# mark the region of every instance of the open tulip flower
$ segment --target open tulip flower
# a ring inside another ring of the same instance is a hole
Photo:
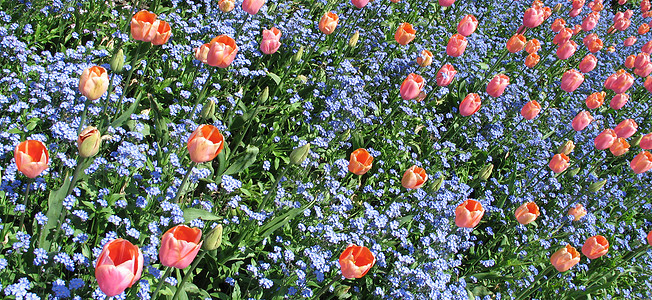
[[[551,255],[550,261],[557,271],[564,272],[568,270],[578,263],[579,263],[580,259],[580,255],[578,251],[573,247],[569,245],[567,245]]]
[[[210,161],[214,159],[221,152],[224,147],[224,138],[216,127],[211,125],[200,125],[192,134],[189,138],[187,143],[187,147],[192,161],[198,163]]]
[[[99,98],[106,92],[108,88],[109,82],[108,74],[105,68],[98,66],[94,66],[84,70],[80,78],[79,83],[79,88],[80,92],[90,100],[95,100]]]
[[[165,266],[183,269],[189,266],[195,258],[201,248],[203,241],[201,241],[202,233],[201,229],[197,228],[193,228],[183,225],[178,225],[171,228],[162,236],[161,245],[159,256],[161,263]]]
[[[142,252],[139,248],[128,241],[118,238],[105,244],[95,266],[95,275],[100,289],[109,297],[115,296],[123,292],[126,288],[130,287],[141,278],[144,260]]]
[[[468,199],[459,205],[458,205],[455,211],[455,224],[459,227],[468,228],[472,228],[478,225],[484,214],[485,210],[479,201]]]
[[[578,221],[588,213],[582,204],[576,204],[575,206],[569,209],[568,214],[568,215],[573,216],[574,220],[572,221]]]
[[[17,167],[17,169],[29,178],[34,178],[40,175],[44,170],[48,168],[49,156],[47,148],[42,142],[35,140],[25,140],[15,147],[14,156]]]
[[[401,181],[403,187],[410,189],[417,189],[421,187],[427,181],[428,177],[424,169],[414,165],[408,169],[404,174]]]
[[[605,237],[600,235],[596,235],[587,239],[582,248],[582,253],[590,259],[596,259],[604,255],[608,252],[609,248],[609,243]]]
[[[525,225],[530,223],[534,221],[540,214],[538,206],[533,202],[527,202],[518,207],[515,212],[515,216],[517,220],[520,224]]]
[[[342,276],[348,279],[361,278],[374,266],[376,260],[374,256],[367,247],[351,244],[342,252],[339,258],[339,263],[341,268]]]
[[[359,148],[352,152],[350,156],[350,159],[348,167],[349,171],[357,175],[362,175],[368,172],[372,168],[373,156],[371,156],[367,150],[363,148]]]

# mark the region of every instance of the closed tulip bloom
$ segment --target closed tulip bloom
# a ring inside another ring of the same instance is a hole
[[[488,84],[486,90],[486,91],[490,96],[495,97],[500,97],[504,92],[509,83],[510,80],[508,76],[504,74],[496,74]]]
[[[162,236],[161,245],[159,253],[159,257],[162,265],[180,269],[184,269],[189,266],[195,258],[201,248],[203,241],[201,241],[202,233],[201,229],[197,228],[191,228],[185,225],[178,225],[171,228]]]
[[[447,55],[451,56],[452,57],[457,57],[461,56],[464,52],[468,42],[465,37],[460,34],[455,34],[449,39],[446,50]]]
[[[567,155],[567,156],[574,150],[575,146],[573,142],[574,141],[569,140],[560,146],[557,150],[558,153]]]
[[[528,40],[525,46],[525,51],[530,54],[538,52],[541,48],[540,42],[536,39],[531,39],[529,40]]]
[[[481,100],[478,94],[474,93],[469,93],[463,100],[460,104],[459,109],[461,115],[464,116],[468,116],[472,115],[477,112],[480,108],[481,104]]]
[[[647,236],[647,241],[650,246],[652,246],[652,231],[650,231]]]
[[[542,24],[545,19],[545,17],[544,10],[539,8],[532,8],[532,7],[527,9],[524,13],[523,20],[523,25],[524,25],[529,28],[533,28],[537,27]]]
[[[348,168],[349,171],[357,175],[362,175],[368,172],[372,167],[373,158],[365,148],[359,148],[351,153]]]
[[[162,45],[166,43],[169,39],[171,35],[171,28],[168,22],[161,20],[157,20],[154,22],[159,24],[155,24],[156,28],[154,36],[151,41],[153,45]]]
[[[198,163],[210,161],[214,159],[222,150],[224,146],[224,137],[214,125],[204,125],[199,126],[192,134],[189,138],[187,143],[187,147],[192,161]]]
[[[578,251],[573,247],[567,244],[566,246],[560,249],[551,255],[550,259],[551,263],[555,268],[559,272],[564,272],[568,270],[578,263],[579,263],[580,259],[580,255]]]
[[[582,25],[582,30],[587,31],[594,29],[597,24],[599,20],[600,15],[596,12],[591,12],[593,13],[590,13],[584,18],[581,27]]]
[[[411,24],[410,24],[406,22],[400,25],[395,33],[395,38],[396,42],[402,45],[406,45],[412,41],[413,39],[414,41],[416,31]]]
[[[539,113],[541,110],[541,105],[535,100],[531,100],[524,105],[521,110],[521,115],[527,120],[531,120],[535,118]]]
[[[615,156],[620,156],[628,152],[629,150],[630,144],[623,138],[617,138],[614,142],[610,147],[609,149],[611,153]]]
[[[596,235],[587,239],[582,248],[582,253],[590,259],[596,259],[604,255],[608,252],[609,247],[609,243],[606,238],[600,235]]]
[[[570,40],[569,41],[559,46],[555,54],[559,57],[558,58],[563,60],[567,59],[572,56],[575,52],[577,48],[577,44],[574,41]]]
[[[218,3],[218,5],[221,11],[227,13],[231,11],[235,8],[235,4],[233,0],[219,0]]]
[[[572,122],[572,126],[575,131],[581,131],[585,129],[593,120],[593,118],[589,112],[587,111],[583,111],[579,113],[578,113]]]
[[[439,5],[443,7],[448,7],[453,5],[455,1],[456,0],[438,0]]]
[[[208,63],[207,59],[211,44],[207,43],[199,47],[194,49],[195,51],[195,58],[203,63],[207,64]]]
[[[645,149],[647,150],[652,149],[652,133],[649,133],[642,137],[640,141],[639,142],[639,146],[641,149]]]
[[[592,33],[583,38],[583,44],[588,48],[589,46],[594,40],[599,39],[597,34],[596,33]]]
[[[421,76],[414,73],[410,73],[406,78],[401,85],[400,90],[400,94],[403,100],[410,100],[416,98],[421,90],[423,89],[424,85],[424,80]]]
[[[638,126],[636,122],[632,119],[626,119],[622,121],[614,128],[615,134],[616,132],[617,137],[628,138],[632,136],[637,130]]]
[[[515,34],[508,40],[506,45],[507,49],[510,53],[516,53],[520,51],[524,48],[526,42],[526,38],[521,34]]]
[[[226,35],[221,35],[212,39],[210,43],[210,47],[206,56],[206,60],[208,65],[217,67],[221,68],[225,68],[229,66],[237,55],[238,49],[234,39]]]
[[[605,92],[595,92],[587,96],[587,97],[585,101],[586,104],[589,109],[595,109],[601,106],[604,102],[606,94]]]
[[[527,202],[518,207],[515,212],[515,216],[518,222],[523,225],[526,225],[534,221],[540,214],[538,206],[533,202]]]
[[[652,72],[652,63],[648,63],[640,68],[635,68],[634,70],[634,74],[641,77],[645,77],[649,76]]]
[[[652,39],[645,44],[644,45],[641,49],[641,51],[649,54],[652,53]]]
[[[643,151],[637,155],[630,163],[630,167],[636,174],[640,174],[652,169],[652,154],[647,151]]]
[[[616,94],[612,99],[610,102],[610,107],[615,110],[619,110],[620,109],[627,103],[630,97],[627,94],[623,93],[621,94]]]
[[[17,167],[17,169],[29,178],[34,178],[40,175],[44,170],[48,168],[49,158],[48,150],[42,142],[35,140],[26,140],[16,146],[14,152],[14,156]]]
[[[143,256],[142,252],[139,248],[128,241],[118,238],[105,244],[95,266],[95,275],[100,289],[109,297],[115,296],[120,294],[127,288],[131,286],[140,279],[143,267]]]
[[[260,9],[265,2],[265,0],[244,0],[242,4],[242,8],[243,10],[251,15],[255,15]]]
[[[453,80],[457,72],[453,66],[449,64],[445,64],[445,65],[441,67],[436,76],[436,82],[438,86],[448,86]],[[652,84],[652,79],[650,81]]]
[[[556,35],[553,39],[553,44],[558,45],[564,44],[565,43],[570,40],[573,34],[573,30],[569,28],[564,28],[558,33]]]
[[[570,165],[569,161],[570,161],[569,157],[564,154],[555,154],[549,163],[549,167],[552,171],[556,173],[560,173],[567,169]]]
[[[465,16],[465,17],[461,19],[457,27],[457,32],[462,35],[464,36],[468,36],[472,34],[477,28],[478,24],[478,21],[475,16],[474,16],[470,14]]]
[[[419,57],[417,57],[417,62],[419,66],[424,67],[430,66],[432,62],[433,55],[430,51],[423,49],[425,50],[422,50]]]
[[[338,24],[339,18],[335,13],[331,12],[327,12],[321,18],[318,26],[321,32],[328,35],[334,32]]]
[[[652,93],[652,77],[650,77],[648,76],[645,80],[643,84],[646,90],[650,93]]]
[[[561,85],[561,89],[569,93],[574,91],[583,83],[584,79],[584,75],[578,71],[574,69],[570,69],[572,70],[567,70],[562,76]]]
[[[643,13],[650,11],[651,5],[651,4],[650,0],[642,0],[640,4],[640,8]]]
[[[540,60],[540,56],[535,53],[530,53],[526,58],[524,63],[527,67],[532,68],[536,66]]]
[[[643,35],[649,32],[650,28],[648,24],[646,23],[644,23],[640,25],[637,31],[637,32],[639,35]]]
[[[623,93],[629,89],[633,84],[634,80],[633,76],[622,69],[621,69],[615,73],[609,76],[606,80],[604,84],[605,88],[613,90],[617,94]]]
[[[363,8],[368,4],[369,0],[351,0],[351,3],[358,8]]]
[[[455,211],[455,223],[458,227],[467,228],[472,228],[478,225],[484,214],[485,210],[479,201],[468,199],[459,205],[458,205]]]
[[[626,38],[623,43],[624,46],[627,47],[633,46],[637,40],[636,37],[633,36],[629,36],[631,37]]]
[[[131,33],[132,37],[136,40],[147,42],[151,42],[157,32],[157,28],[159,23],[157,23],[156,14],[149,12],[145,10],[141,10],[132,17],[130,25]]]
[[[565,28],[565,24],[566,24],[565,20],[561,18],[557,18],[552,24],[551,26],[551,30],[554,32],[558,33]]]
[[[594,140],[594,144],[596,148],[596,149],[601,150],[608,149],[606,148],[612,147],[611,146],[618,137],[617,138],[616,132],[612,129],[606,129],[598,135]]]
[[[79,83],[79,88],[80,92],[90,100],[94,100],[98,99],[107,91],[109,83],[108,75],[107,71],[102,67],[98,66],[94,66],[84,70],[80,78]]]
[[[357,278],[362,278],[369,270],[374,265],[376,260],[374,256],[367,247],[350,244],[341,254],[339,258],[339,262],[343,276],[348,279]]]
[[[634,55],[630,55],[626,58],[625,63],[625,67],[626,67],[630,69],[634,68],[635,64],[636,56]]]
[[[574,8],[569,11],[569,17],[572,18],[573,18],[577,16],[581,13],[582,9],[582,7],[578,8]]]
[[[272,29],[267,30],[267,29],[263,30],[262,35],[262,40],[260,46],[260,50],[265,54],[273,54],[278,50],[281,45],[280,40],[282,34],[280,30],[275,27],[270,28]]]
[[[580,204],[576,204],[575,206],[569,209],[568,214],[574,217],[574,221],[578,221],[579,220],[587,214],[587,212],[585,208]]]
[[[604,45],[603,44],[602,40],[598,38],[594,39],[592,39],[587,46],[588,50],[593,53],[596,53],[602,49]]]
[[[98,153],[102,140],[100,132],[97,128],[92,126],[88,126],[79,134],[77,142],[78,148],[78,152],[80,156],[85,158],[94,156]]]
[[[593,54],[589,54],[583,58],[579,65],[579,70],[583,73],[587,74],[586,73],[590,72],[596,67],[597,63],[597,59]]]
[[[424,169],[414,165],[408,169],[404,174],[401,181],[403,187],[410,189],[417,189],[421,187],[427,181],[428,177]]]

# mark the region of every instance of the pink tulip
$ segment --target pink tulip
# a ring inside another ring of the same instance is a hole
[[[625,47],[628,47],[632,46],[636,43],[637,39],[637,38],[633,36],[629,36],[631,37],[626,38],[623,43]]]
[[[262,40],[260,46],[260,50],[265,54],[273,54],[278,50],[281,45],[280,40],[282,34],[280,30],[275,27],[270,28],[272,29],[267,30],[267,29],[263,30],[262,35]]]
[[[645,44],[644,45],[641,49],[641,51],[649,54],[652,53],[652,39]]]
[[[448,86],[453,80],[457,72],[453,66],[449,64],[445,64],[445,65],[441,67],[436,76],[436,82],[438,86]]]
[[[648,63],[641,68],[635,68],[634,70],[634,74],[641,77],[645,77],[649,76],[652,72],[652,63]]]
[[[578,71],[574,69],[570,69],[572,70],[568,70],[562,75],[561,84],[561,89],[569,93],[574,91],[583,83],[584,79],[584,75]]]
[[[650,63],[650,55],[647,53],[642,52],[635,56],[634,65],[632,65],[636,68],[643,68]]]
[[[586,74],[586,73],[590,72],[596,67],[597,63],[597,59],[593,54],[589,54],[583,58],[579,65],[579,68],[581,72]]]
[[[567,169],[570,165],[569,161],[569,157],[562,153],[558,154],[555,154],[549,163],[549,167],[552,171],[556,173],[560,173]]]
[[[410,73],[406,78],[401,85],[400,90],[400,94],[403,100],[410,100],[416,98],[424,86],[424,80],[421,76],[414,73]]]
[[[526,10],[523,17],[523,23],[526,27],[533,28],[537,27],[542,24],[545,19],[545,17],[544,10],[539,8],[533,8],[531,7]]]
[[[596,235],[591,237],[586,240],[582,248],[582,253],[590,259],[596,259],[604,255],[608,252],[609,247],[609,243],[606,238],[600,235]]]
[[[424,169],[414,165],[407,169],[402,178],[401,182],[402,186],[408,189],[417,189],[423,186],[427,180],[428,176]]]
[[[652,93],[652,77],[650,77],[648,76],[645,80],[643,85],[649,93]]]
[[[642,137],[639,143],[639,147],[642,149],[644,149],[648,150],[652,149],[652,133],[649,133]]]
[[[256,15],[259,10],[265,2],[265,0],[244,0],[242,4],[242,8],[243,10],[251,15]]]
[[[448,7],[454,4],[455,0],[439,0],[438,2],[440,6],[444,7]]]
[[[620,93],[622,94],[616,94],[612,99],[610,102],[610,107],[615,110],[618,110],[622,108],[628,101],[630,97],[626,94],[624,93]]]
[[[572,122],[572,126],[575,131],[581,131],[585,129],[593,120],[593,118],[589,112],[587,111],[583,111],[579,113],[578,113]]]
[[[565,20],[561,18],[559,18],[555,20],[551,26],[551,30],[558,33],[565,28],[565,24],[566,24]]]
[[[451,56],[452,57],[457,57],[461,56],[464,52],[468,42],[464,36],[460,34],[455,34],[449,39],[446,50],[447,55]]]
[[[575,52],[577,48],[577,44],[574,41],[570,40],[565,43],[560,45],[559,46],[556,52],[557,55],[559,59],[563,60],[567,59],[572,56]]]
[[[617,125],[614,129],[615,132],[617,137],[627,138],[631,137],[634,133],[636,133],[638,126],[636,122],[632,119],[625,119]]]
[[[109,297],[115,296],[122,293],[126,288],[131,287],[134,283],[140,279],[143,267],[143,255],[140,249],[128,241],[120,238],[111,241],[105,244],[95,266],[95,275],[100,289]]]
[[[474,16],[469,14],[464,17],[459,23],[457,27],[457,29],[458,33],[464,36],[468,36],[472,34],[477,28],[478,24],[478,20]]]
[[[498,74],[493,77],[493,78],[488,84],[486,90],[486,91],[490,96],[495,97],[500,97],[504,92],[506,88],[509,84],[510,79],[507,75],[503,74]]]
[[[607,149],[607,148],[611,147],[614,142],[617,138],[616,132],[612,129],[606,129],[598,135],[594,140],[594,144],[596,148],[596,149],[601,150]]]
[[[531,100],[524,105],[521,110],[521,115],[527,120],[531,120],[535,118],[539,113],[541,110],[541,106],[537,101],[533,100]]]
[[[203,243],[201,240],[202,232],[200,228],[193,228],[183,225],[178,225],[171,228],[162,236],[161,247],[159,253],[159,257],[162,265],[179,269],[183,269],[189,266],[195,258],[199,251]]]
[[[592,12],[587,15],[583,20],[582,25],[582,30],[587,31],[587,32],[591,30],[596,26],[598,22],[600,17],[599,13],[595,12]]]
[[[352,4],[358,8],[363,8],[368,4],[369,0],[351,0]]]
[[[477,112],[480,108],[481,104],[481,101],[479,95],[475,93],[469,93],[463,100],[460,104],[459,109],[461,115],[464,116],[468,116],[472,115]]]
[[[571,9],[569,13],[569,17],[573,18],[577,16],[581,13],[582,9],[582,7],[576,9],[576,8]]]
[[[630,167],[636,174],[640,174],[652,169],[652,154],[647,151],[643,151],[637,155],[630,163]],[[649,237],[648,238],[650,241]]]
[[[622,69],[620,69],[617,73],[610,75],[606,80],[604,84],[604,88],[613,90],[617,94],[623,93],[629,89],[633,84],[634,80],[633,76]]]
[[[226,35],[221,35],[212,39],[209,44],[210,46],[207,52],[206,59],[206,63],[211,66],[216,66],[220,68],[225,68],[229,66],[232,62],[237,54],[238,48],[236,44],[234,39]]]
[[[626,58],[625,63],[625,67],[626,67],[630,69],[634,68],[636,57],[635,55],[630,55]]]

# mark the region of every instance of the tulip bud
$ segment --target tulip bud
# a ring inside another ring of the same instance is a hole
[[[97,154],[99,150],[101,144],[102,138],[100,133],[98,129],[92,126],[88,126],[81,132],[78,138],[78,147],[79,155],[84,158],[91,157]]]
[[[638,147],[640,143],[640,142],[644,136],[645,135],[639,135],[639,136],[635,138],[631,141],[630,145],[634,147]]]
[[[334,295],[339,299],[344,299],[349,298],[346,296],[348,293],[349,297],[348,291],[350,290],[351,286],[346,285],[342,284],[343,285],[339,285],[333,292]]]
[[[603,180],[592,183],[589,187],[589,191],[592,192],[596,192],[598,191],[606,184],[607,180],[605,179]]]
[[[235,8],[235,4],[233,0],[220,0],[219,2],[218,0],[218,5],[221,11],[227,13],[231,11]]]
[[[259,103],[264,103],[268,100],[269,96],[269,88],[266,86],[264,90],[260,94],[258,99]]]
[[[124,53],[122,49],[119,49],[112,57],[110,61],[110,66],[113,72],[118,73],[122,72],[124,65],[124,57],[125,59]]]
[[[359,38],[360,35],[358,30],[356,30],[356,31],[351,37],[348,43],[349,47],[354,48],[355,48],[358,42]]]
[[[566,142],[559,147],[557,153],[562,153],[566,155],[568,155],[574,150],[575,146],[573,142],[573,141],[570,140]]]
[[[485,165],[484,165],[480,171],[478,177],[480,180],[485,181],[491,176],[494,166],[494,165],[490,163]]]
[[[204,242],[203,247],[205,250],[210,251],[214,250],[220,247],[222,241],[223,233],[223,225],[219,224],[213,228],[204,238]]]
[[[295,78],[298,80],[302,83],[305,84],[307,81],[307,77],[303,75],[299,75]]]
[[[442,186],[445,179],[442,175],[441,177],[437,178],[434,182],[434,186],[433,190],[436,191],[438,191]]]
[[[293,57],[293,60],[295,63],[301,61],[303,56],[304,48],[302,45],[297,52]]]
[[[576,168],[571,170],[568,174],[570,177],[573,177],[579,173],[580,169],[580,167],[578,167]]]
[[[561,10],[562,6],[562,3],[558,3],[553,9],[554,14],[555,13],[557,13]]]
[[[215,107],[215,102],[211,100],[209,100],[207,104],[202,107],[201,114],[202,119],[207,119],[212,118],[214,117]]]
[[[310,150],[310,143],[308,143],[303,146],[295,148],[291,153],[290,156],[290,162],[295,165],[299,165],[304,162],[308,155]]]

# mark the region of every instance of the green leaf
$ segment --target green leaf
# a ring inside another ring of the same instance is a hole
[[[62,214],[63,202],[64,198],[67,196],[67,192],[70,184],[70,179],[67,173],[64,176],[65,180],[59,189],[55,191],[51,191],[49,194],[48,203],[48,210],[46,214],[47,218],[47,222],[43,228],[39,243],[39,247],[45,249],[49,251],[52,240],[48,237],[51,230],[57,228],[60,216]]]
[[[255,162],[259,152],[259,148],[249,145],[245,151],[244,154],[238,157],[233,164],[231,164],[224,174],[228,175],[235,174],[239,173],[245,170]]]
[[[122,113],[119,117],[110,124],[111,127],[116,128],[122,126],[125,121],[129,119],[138,106],[140,101],[141,97],[142,94],[139,94],[134,102],[130,105],[128,109]]]
[[[269,72],[268,71],[267,75],[272,78],[277,85],[279,85],[281,81],[281,78],[277,75],[275,73]]]
[[[222,219],[222,217],[217,216],[210,212],[202,209],[192,208],[187,208],[183,210],[183,216],[185,221],[188,222],[195,219],[209,220],[213,221]]]

